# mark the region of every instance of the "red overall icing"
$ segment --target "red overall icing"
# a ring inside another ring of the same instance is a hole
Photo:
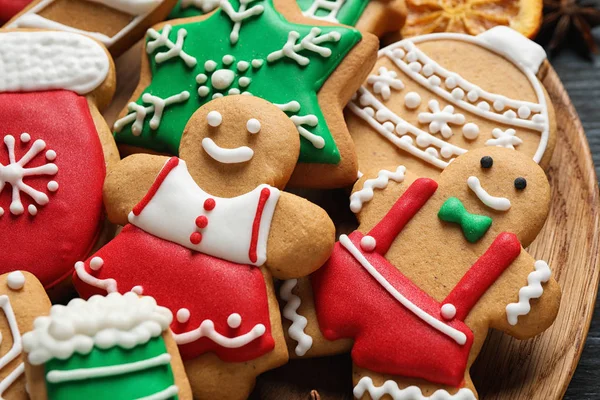
[[[499,235],[489,249],[472,267],[451,293],[452,298],[459,310],[455,318],[447,321],[441,317],[441,306],[447,302],[438,302],[414,284],[383,256],[397,235],[433,194],[438,186],[433,180],[423,178],[414,182],[398,200],[382,221],[368,233],[378,241],[374,252],[363,252],[360,244],[363,234],[355,230],[349,237],[354,245],[386,280],[405,297],[432,317],[465,334],[467,339],[464,345],[458,344],[455,340],[429,325],[406,308],[381,286],[341,243],[337,243],[327,264],[311,276],[315,299],[316,310],[321,330],[327,339],[353,338],[352,359],[358,366],[381,373],[424,379],[436,383],[458,387],[462,385],[469,355],[474,336],[463,319],[485,291],[513,261],[522,247],[514,235],[505,233]],[[465,299],[455,298],[458,294]]]
[[[48,288],[61,281],[69,275],[76,261],[86,257],[94,244],[102,218],[102,187],[105,175],[105,168],[103,152],[86,98],[69,91],[50,91],[29,93],[0,93],[0,163],[6,165],[9,159],[3,139],[7,134],[16,138],[15,154],[18,161],[38,138],[46,141],[46,149],[35,157],[26,167],[34,167],[46,164],[45,153],[48,149],[56,151],[57,157],[53,162],[58,166],[58,174],[51,176],[28,176],[23,181],[35,189],[47,194],[50,199],[48,205],[38,206],[37,216],[30,216],[27,212],[27,206],[36,203],[27,195],[22,193],[21,198],[26,210],[24,214],[16,216],[10,213],[9,208],[11,201],[12,188],[8,183],[0,195],[0,205],[5,211],[0,221],[0,274],[17,269],[31,272]],[[55,192],[50,192],[45,185],[52,180],[58,181],[59,189]],[[23,132],[31,134],[31,140],[27,143],[22,143],[19,138]]]
[[[33,0],[0,0],[0,23],[4,23],[11,19],[15,15],[19,12]]]

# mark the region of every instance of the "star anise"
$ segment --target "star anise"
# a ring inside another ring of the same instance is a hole
[[[598,4],[585,0],[581,1],[575,0],[544,0],[544,15],[539,40],[543,43],[547,43],[550,52],[555,52],[567,42],[579,46],[581,51],[582,43],[585,48],[585,54],[591,52],[595,54],[599,54],[599,48],[591,32],[592,28],[600,25],[600,9],[597,8]]]

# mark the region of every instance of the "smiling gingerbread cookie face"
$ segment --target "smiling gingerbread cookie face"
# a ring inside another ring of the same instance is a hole
[[[181,141],[180,154],[185,159],[194,178],[198,182],[216,190],[216,195],[226,196],[244,192],[246,188],[255,187],[257,183],[267,183],[277,187],[282,187],[292,174],[299,153],[300,143],[295,125],[279,108],[264,100],[257,97],[239,95],[216,99],[202,107],[194,114],[187,126]],[[227,181],[229,185],[222,185],[223,180]]]

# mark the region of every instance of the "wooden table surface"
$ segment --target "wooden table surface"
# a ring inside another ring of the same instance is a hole
[[[594,61],[587,61],[568,51],[564,51],[557,56],[551,59],[551,63],[561,79],[578,113],[585,131],[596,167],[596,174],[600,177],[600,57]],[[594,314],[589,333],[580,361],[564,399],[575,400],[600,399],[600,301],[597,301]]]

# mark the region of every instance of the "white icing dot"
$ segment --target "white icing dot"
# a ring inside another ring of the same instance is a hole
[[[233,71],[226,69],[220,69],[215,71],[211,77],[211,82],[213,87],[219,90],[227,89],[232,83],[235,78],[235,75]]]
[[[421,103],[421,98],[419,94],[415,92],[408,92],[405,96],[404,101],[405,99],[405,106],[410,109],[414,109],[418,107]]]
[[[237,63],[237,67],[238,71],[243,72],[245,72],[249,67],[249,63],[245,61],[241,61]]]
[[[478,125],[474,123],[468,123],[463,126],[462,131],[465,138],[472,140],[477,138],[479,134],[480,131]]]
[[[439,156],[438,152],[435,148],[429,147],[425,150],[425,152],[433,157],[438,158],[439,158]]]
[[[401,136],[406,134],[408,130],[408,126],[404,123],[399,123],[398,125],[397,123],[395,130],[397,134]]]
[[[1,206],[0,209],[0,217],[4,215],[4,210]]]
[[[394,51],[393,49],[392,55],[397,58],[402,59],[404,58],[405,54],[404,50],[400,49],[395,49]]]
[[[393,123],[389,121],[388,121],[384,123],[383,122],[383,126],[387,131],[392,132],[394,131],[395,127]]]
[[[493,104],[493,106],[496,111],[500,111],[504,110],[505,106],[504,102],[500,100],[495,100]]]
[[[467,95],[467,99],[471,102],[474,102],[478,100],[479,99],[479,95],[477,91],[475,90],[470,90]]]
[[[212,127],[218,127],[222,122],[222,115],[217,111],[210,111],[207,116],[207,120],[209,125]]]
[[[234,329],[239,327],[241,325],[242,321],[241,315],[237,313],[233,313],[228,317],[227,322],[228,326]]]
[[[512,119],[516,118],[516,114],[517,115],[513,110],[507,110],[503,115],[508,118],[511,119]]]
[[[461,100],[463,99],[465,95],[464,91],[460,88],[456,88],[452,90],[451,94],[453,98],[457,100]]]
[[[445,304],[441,307],[441,314],[443,318],[447,320],[451,320],[456,314],[456,310],[455,306],[449,303]]]
[[[207,80],[207,75],[202,73],[196,76],[196,82],[200,84],[202,84],[206,82]]]
[[[422,70],[423,74],[427,77],[431,76],[434,72],[434,67],[430,64],[425,64]]]
[[[490,110],[490,106],[489,103],[485,102],[486,101],[481,101],[481,102],[477,104],[477,107],[482,110],[484,111],[488,111]]]
[[[14,271],[10,273],[9,274],[7,278],[7,284],[10,289],[14,290],[18,290],[22,289],[25,283],[25,278],[24,274],[20,271]]]
[[[259,132],[260,132],[261,126],[260,122],[256,119],[254,118],[247,120],[247,125],[246,125],[248,132],[252,133],[250,134],[255,134]]]
[[[198,94],[202,97],[203,97],[207,96],[209,92],[209,88],[205,86],[200,86],[198,90]]]
[[[247,77],[241,77],[238,82],[240,87],[246,87],[251,83],[251,79]]]
[[[31,140],[31,136],[27,133],[22,133],[20,137],[20,140],[25,143],[29,142]]]
[[[434,75],[430,77],[429,76],[428,81],[429,83],[434,86],[440,86],[441,84],[441,79],[437,76]]]
[[[412,146],[413,140],[409,135],[405,135],[400,138],[401,141],[407,144],[411,144]]]
[[[48,150],[45,155],[47,160],[50,161],[54,161],[56,159],[57,155],[55,151],[53,150]]]
[[[234,58],[232,55],[226,55],[224,56],[223,56],[222,60],[225,65],[229,65],[233,63],[235,59]]]
[[[34,216],[37,215],[38,211],[37,207],[35,205],[31,204],[28,207],[28,211],[30,215]]]
[[[420,72],[422,67],[420,63],[418,62],[411,62],[408,66],[412,71],[416,72]]]
[[[90,268],[95,271],[99,270],[104,264],[104,260],[102,258],[98,257],[93,257],[90,262]]]
[[[375,114],[375,112],[373,108],[369,107],[365,107],[363,110],[365,113],[371,117],[373,117]]]
[[[228,91],[229,96],[230,95],[238,95],[240,94],[240,90],[236,88],[233,88]]]
[[[189,321],[191,314],[188,308],[181,308],[177,311],[176,316],[176,318],[179,323],[185,323],[188,321]]]
[[[133,292],[139,295],[142,295],[143,293],[143,287],[139,285],[135,286],[131,289],[131,292]]]
[[[448,158],[452,156],[453,155],[453,151],[451,147],[449,146],[442,146],[441,150],[440,151],[441,154],[444,158]]]
[[[446,87],[447,87],[450,89],[454,89],[457,85],[457,81],[456,77],[452,76],[450,76],[446,78],[445,83]]]
[[[257,68],[259,68],[263,65],[264,61],[259,59],[253,59],[251,63],[253,68],[259,69]]]
[[[518,108],[518,116],[523,119],[527,119],[531,115],[531,111],[530,108],[524,105]]]
[[[536,123],[544,123],[545,121],[545,120],[544,116],[540,114],[537,114],[532,117],[532,121]]]
[[[362,249],[365,251],[370,252],[374,250],[376,246],[376,240],[374,237],[370,236],[364,236],[361,240],[360,244]]]
[[[75,329],[75,325],[67,321],[62,320],[57,318],[51,320],[51,322],[48,328],[48,333],[53,337],[61,341],[66,341],[72,338],[76,335]]]
[[[222,93],[215,93],[214,95],[213,93],[212,99],[214,99],[224,97]]]
[[[407,55],[407,61],[410,62],[414,62],[418,60],[418,55],[416,51],[409,51]]]
[[[208,72],[210,72],[214,71],[217,65],[215,61],[211,60],[207,60],[204,65],[204,69]]]

